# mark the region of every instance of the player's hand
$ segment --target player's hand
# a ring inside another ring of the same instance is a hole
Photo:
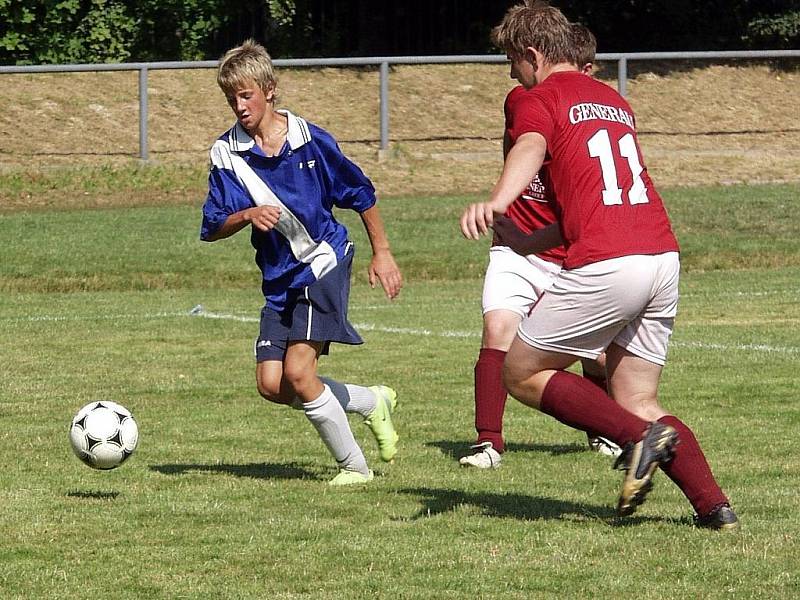
[[[369,284],[373,289],[378,281],[379,281],[388,299],[394,299],[398,296],[403,284],[402,276],[393,256],[389,250],[382,250],[373,254],[372,260],[368,269]]]
[[[280,208],[276,206],[258,206],[246,210],[246,218],[251,224],[259,230],[265,232],[274,228],[278,221],[280,216]]]
[[[483,235],[487,234],[494,221],[494,212],[490,203],[485,202],[470,205],[465,210],[460,221],[462,233],[466,239],[478,240]]]

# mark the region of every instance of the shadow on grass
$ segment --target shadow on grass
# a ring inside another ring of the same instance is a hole
[[[293,479],[316,480],[322,479],[317,474],[302,467],[295,463],[280,464],[270,463],[226,464],[206,464],[188,463],[182,464],[149,465],[150,470],[167,475],[184,475],[191,472],[201,472],[222,473],[239,477],[247,477],[259,479],[283,479],[288,480]]]
[[[614,527],[626,527],[644,523],[652,523],[672,521],[672,519],[649,516],[635,516],[622,519],[617,517],[613,507],[571,502],[543,497],[509,493],[472,493],[459,490],[422,487],[401,489],[400,493],[418,498],[423,507],[416,514],[401,520],[414,521],[460,510],[464,506],[474,506],[480,510],[482,516],[502,518],[512,518],[526,521],[535,520],[564,520],[584,521],[601,520]]]
[[[567,444],[539,444],[517,443],[508,443],[505,448],[506,452],[530,452],[543,453],[551,455],[561,455],[587,452],[589,447],[577,443]],[[426,446],[438,448],[442,453],[449,456],[454,460],[471,453],[470,448],[472,442],[465,443],[461,441],[441,440],[427,442]]]
[[[114,500],[119,496],[119,492],[115,491],[84,490],[74,490],[66,493],[66,496],[72,498],[87,499]]]

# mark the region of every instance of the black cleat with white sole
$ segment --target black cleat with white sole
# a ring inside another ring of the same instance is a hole
[[[728,531],[732,531],[739,528],[739,520],[730,505],[726,503],[716,507],[708,514],[702,517],[696,515],[694,518],[694,523],[696,527],[717,530]]]
[[[617,511],[618,516],[627,516],[633,514],[638,506],[644,502],[648,493],[652,488],[652,477],[656,468],[668,462],[672,457],[674,448],[678,442],[678,433],[673,427],[656,422],[650,425],[641,440],[634,444],[628,444],[616,461],[614,467],[625,471],[622,489],[618,502]]]

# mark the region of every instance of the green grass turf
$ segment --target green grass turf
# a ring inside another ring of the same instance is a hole
[[[507,452],[501,469],[490,473],[458,469],[456,459],[473,440],[472,370],[479,342],[481,279],[487,243],[468,243],[458,235],[457,218],[468,198],[415,198],[385,200],[382,210],[407,283],[398,302],[389,302],[364,283],[368,249],[355,217],[344,215],[360,249],[354,273],[350,319],[360,327],[366,346],[337,348],[320,362],[324,373],[347,382],[392,384],[399,392],[400,453],[394,464],[383,465],[367,428],[356,419],[350,420],[377,478],[361,489],[331,490],[325,483],[336,472],[320,440],[301,413],[266,403],[255,394],[252,346],[261,299],[246,233],[216,245],[197,242],[199,209],[178,206],[3,214],[0,224],[4,252],[0,264],[0,441],[0,598],[589,598],[774,598],[800,595],[796,490],[799,486],[797,370],[800,365],[800,263],[797,186],[669,190],[665,197],[684,249],[681,306],[661,392],[663,403],[693,427],[742,521],[742,531],[730,535],[693,529],[689,504],[663,474],[645,505],[633,517],[618,521],[612,514],[621,478],[608,459],[585,450],[585,436],[509,399],[506,415]],[[111,472],[92,471],[72,455],[67,438],[69,419],[85,402],[105,398],[120,402],[134,412],[140,426],[141,444],[129,462]],[[188,314],[199,303],[207,316]]]

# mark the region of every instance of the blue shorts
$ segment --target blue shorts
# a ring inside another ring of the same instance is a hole
[[[272,360],[283,360],[289,341],[313,341],[322,343],[322,354],[327,354],[331,342],[335,342],[356,345],[364,342],[347,319],[353,253],[351,249],[334,269],[312,284],[291,294],[285,310],[279,312],[265,306],[261,312],[260,333],[255,343],[255,354],[257,362]]]

